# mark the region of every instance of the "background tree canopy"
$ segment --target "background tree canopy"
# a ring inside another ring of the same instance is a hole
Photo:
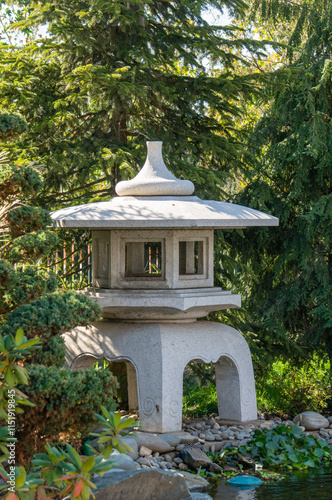
[[[241,59],[240,48],[262,55],[263,42],[242,35],[242,30],[236,26],[211,26],[204,20],[203,13],[211,7],[220,12],[227,6],[239,13],[244,13],[245,4],[240,0],[234,2],[137,0],[133,2],[98,0],[89,1],[53,0],[28,3],[33,9],[27,20],[18,23],[17,28],[31,30],[47,24],[47,36],[20,47],[2,45],[1,82],[0,90],[4,107],[22,112],[30,127],[11,150],[24,161],[34,159],[44,166],[45,187],[40,199],[51,206],[76,203],[114,194],[114,186],[119,179],[133,176],[145,157],[145,140],[164,140],[166,158],[175,174],[194,180],[198,191],[219,197],[225,182],[239,166],[243,147],[235,130],[233,121],[243,113],[242,100],[251,100],[258,94],[263,75],[254,72],[241,74],[231,70]],[[211,71],[211,64],[219,70]]]

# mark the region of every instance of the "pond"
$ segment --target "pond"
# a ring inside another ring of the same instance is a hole
[[[223,482],[212,486],[209,493],[214,500],[295,500],[332,500],[332,468],[327,469],[321,469],[313,471],[297,471],[292,473],[283,479],[275,483],[266,482],[259,487],[246,489],[242,487],[227,485]]]

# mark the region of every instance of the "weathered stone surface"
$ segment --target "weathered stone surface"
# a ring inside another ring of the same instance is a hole
[[[185,479],[188,489],[191,492],[207,491],[209,489],[210,485],[208,481],[204,478],[200,476],[183,471],[174,471],[171,473],[179,476]]]
[[[188,490],[185,480],[177,475],[171,475],[155,469],[151,470],[132,471],[122,472],[117,472],[105,475],[97,481],[99,490],[95,496],[97,500],[132,500],[136,499],[143,500],[191,500],[191,496]]]
[[[183,433],[181,436],[181,444],[188,444],[198,442],[198,440],[199,440],[197,436],[191,435],[187,433]]]
[[[136,463],[129,455],[120,453],[119,452],[115,450],[110,456],[107,460],[111,461],[113,462],[115,467],[125,470],[136,470],[138,467]]]
[[[220,415],[224,418],[231,418],[239,422],[253,419],[257,414],[253,369],[249,347],[245,340],[239,332],[229,326],[207,321],[198,321],[190,324],[168,323],[155,322],[151,323],[99,322],[89,327],[79,327],[64,335],[66,345],[68,365],[73,369],[85,368],[92,364],[94,358],[91,353],[96,357],[103,356],[112,361],[119,357],[131,359],[136,368],[139,399],[138,403],[142,430],[157,433],[178,433],[182,427],[183,366],[191,359],[203,358],[215,363],[217,396]],[[210,305],[215,292],[206,299]],[[158,289],[152,292],[161,299]],[[141,444],[153,449],[147,442]],[[149,377],[145,375],[148,365]],[[196,435],[187,439],[197,439]],[[163,447],[162,452],[170,451]],[[140,309],[137,305],[137,315]]]
[[[178,434],[159,434],[158,436],[167,442],[170,446],[175,447],[182,442],[181,439],[182,436]]]
[[[152,450],[144,446],[141,446],[140,448],[139,455],[142,457],[146,456],[150,456],[152,454]]]
[[[174,447],[170,445],[167,441],[163,439],[156,434],[148,433],[138,432],[132,435],[137,443],[139,450],[143,446],[150,449],[153,452],[165,453],[174,450]]]
[[[214,465],[210,458],[199,448],[194,447],[190,447],[181,452],[180,456],[183,460],[185,464],[187,464],[190,468],[197,469],[200,467],[204,467],[205,468],[210,469],[210,467]]]
[[[293,422],[297,425],[305,427],[306,431],[314,430],[318,430],[322,428],[326,428],[329,427],[329,421],[319,413],[310,411],[306,411],[301,413],[294,418]]]
[[[212,497],[209,495],[205,493],[193,492],[192,494],[191,492],[192,500],[212,500]]]

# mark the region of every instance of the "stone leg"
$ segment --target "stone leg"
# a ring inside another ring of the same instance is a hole
[[[138,410],[138,399],[137,380],[135,367],[131,363],[127,362],[126,365],[127,369],[127,373],[128,395],[128,399],[129,411],[133,411]]]
[[[216,384],[218,405],[218,412],[220,417],[227,420],[229,419],[238,421],[242,421],[240,381],[238,371],[234,363],[228,358],[221,358],[215,365]]]

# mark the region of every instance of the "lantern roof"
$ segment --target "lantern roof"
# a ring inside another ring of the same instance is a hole
[[[148,152],[146,161],[142,169],[134,179],[117,183],[116,190],[118,196],[107,202],[101,202],[69,207],[55,211],[51,214],[55,227],[101,229],[130,228],[134,229],[147,228],[241,228],[251,226],[278,226],[278,219],[268,214],[243,206],[225,202],[202,200],[196,196],[192,196],[194,185],[189,181],[175,178],[167,168],[163,160],[161,152],[162,142],[147,142]]]

